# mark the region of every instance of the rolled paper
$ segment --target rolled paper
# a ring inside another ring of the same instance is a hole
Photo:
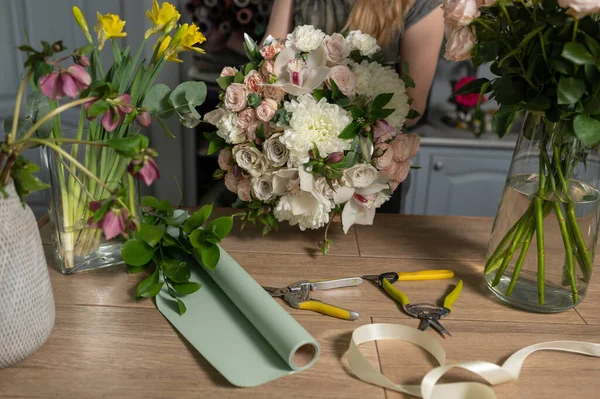
[[[208,8],[204,7],[197,7],[194,11],[194,16],[199,19],[206,18],[209,16],[210,11]]]
[[[204,3],[207,7],[212,8],[216,6],[217,6],[219,0],[204,0]]]
[[[191,281],[202,283],[202,288],[196,292],[183,298],[188,311],[182,316],[177,313],[178,305],[169,295],[165,287],[156,298],[157,307],[171,323],[202,355],[211,364],[233,385],[244,387],[256,386],[286,375],[304,370],[315,364],[320,351],[318,342],[284,309],[225,251],[221,248],[221,256],[214,273],[202,267],[192,267]]]
[[[257,5],[261,4],[261,1],[264,3],[265,0],[255,0],[250,0],[250,3],[254,4],[252,5]],[[273,1],[271,0],[266,0],[267,1]]]
[[[245,25],[251,22],[253,15],[252,11],[251,10],[247,8],[243,8],[238,11],[236,15],[237,20],[241,25]]]
[[[197,25],[200,30],[206,37],[210,36],[214,26],[212,21],[205,17],[201,17],[203,18],[197,18]]]
[[[224,35],[226,35],[230,33],[232,29],[229,21],[221,21],[218,26],[218,30]]]
[[[233,0],[234,3],[237,7],[242,8],[246,7],[250,4],[250,0]]]
[[[264,16],[270,14],[271,7],[270,4],[266,3],[260,3],[257,7],[258,13]]]
[[[452,368],[462,368],[480,376],[492,386],[512,381],[517,380],[524,362],[529,355],[537,351],[546,350],[577,353],[600,358],[600,344],[574,341],[554,341],[531,345],[516,352],[507,359],[502,366],[484,361],[474,361],[464,362],[452,365],[445,365],[446,353],[441,344],[430,335],[411,327],[392,324],[379,323],[361,326],[353,332],[349,348],[345,355],[351,373],[360,379],[368,383],[392,390],[427,399],[495,399],[496,395],[490,386],[477,382],[464,382],[444,384],[437,384],[440,378]],[[429,352],[438,362],[440,366],[433,369],[425,375],[420,385],[406,385],[396,384],[388,379],[364,357],[359,348],[361,344],[378,340],[403,340],[419,346]]]

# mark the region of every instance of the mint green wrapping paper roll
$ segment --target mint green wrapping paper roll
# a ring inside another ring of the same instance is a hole
[[[186,304],[187,312],[181,317],[177,311],[177,303],[170,297],[165,288],[156,298],[157,307],[178,331],[233,385],[244,387],[256,386],[286,375],[307,369],[315,363],[319,354],[319,343],[248,274],[222,247],[220,260],[214,272],[198,267],[192,267],[192,276],[189,281],[196,281],[202,284],[202,288],[195,293],[182,298]]]

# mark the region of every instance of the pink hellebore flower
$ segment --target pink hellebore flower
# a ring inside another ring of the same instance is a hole
[[[125,114],[130,114],[134,108],[130,103],[132,97],[128,94],[122,94],[114,99],[105,99],[111,105],[104,115],[101,120],[102,125],[106,131],[111,132],[115,130],[120,125],[124,118]],[[95,101],[89,101],[84,104],[84,108],[87,112]]]
[[[137,113],[136,117],[136,121],[140,126],[144,128],[149,126],[150,125],[152,121],[150,115],[147,111],[144,110]]]
[[[47,75],[43,76],[40,80],[40,88],[43,93],[52,100],[56,100],[66,96],[73,98],[77,97],[81,91],[86,89],[91,83],[91,77],[85,69],[79,65],[70,65],[67,69],[60,72],[55,71]]]
[[[101,220],[96,223],[90,223],[91,228],[101,228],[107,240],[113,239],[121,234],[126,235],[128,226],[127,221],[129,217],[128,211],[124,208],[111,208],[103,217]],[[98,201],[89,202],[89,209],[95,212],[101,207],[102,203]],[[133,228],[136,226],[130,224],[128,227]]]
[[[137,179],[144,180],[147,186],[151,185],[153,181],[160,178],[160,173],[157,165],[155,161],[150,157],[145,157],[145,160],[132,160],[128,167],[128,172]]]

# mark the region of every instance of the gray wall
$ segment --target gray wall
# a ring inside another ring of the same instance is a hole
[[[129,35],[123,39],[126,45],[137,46],[144,33],[150,26],[150,22],[145,15],[145,10],[150,9],[152,5],[152,0],[0,0],[0,52],[3,56],[0,60],[0,121],[2,122],[13,113],[15,96],[23,73],[23,54],[15,48],[25,42],[24,30],[26,31],[33,46],[38,47],[41,40],[49,41],[62,40],[68,48],[72,49],[85,44],[85,39],[72,17],[71,8],[75,5],[81,9],[87,20],[93,35],[93,26],[96,22],[96,12],[118,14],[126,21],[125,30]],[[152,145],[161,153],[158,161],[163,178],[154,183],[151,192],[157,196],[167,198],[173,202],[179,201],[179,194],[174,178],[183,183],[186,194],[185,204],[195,203],[195,166],[194,157],[195,139],[193,131],[181,128],[176,119],[170,121],[170,129],[178,138],[177,140],[167,137],[158,126],[153,124],[146,132],[151,139]],[[188,69],[186,64],[167,63],[158,80],[174,88],[182,79],[183,71]],[[29,202],[38,217],[45,213],[45,193],[36,193],[30,197]],[[65,127],[70,128],[76,125],[78,112],[74,111],[63,118]],[[109,65],[112,58],[109,44],[102,53],[103,65]],[[39,161],[39,154],[32,150],[26,156],[35,161]],[[153,52],[152,45],[147,45],[145,55],[148,59]],[[182,12],[182,21],[186,22],[187,15]],[[4,132],[0,128],[0,138],[4,138]],[[186,161],[189,166],[184,168]]]

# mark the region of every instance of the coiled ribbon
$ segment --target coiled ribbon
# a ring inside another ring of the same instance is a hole
[[[600,357],[600,344],[575,341],[555,341],[536,344],[524,348],[516,352],[507,359],[502,366],[484,361],[472,361],[449,365],[445,365],[446,353],[440,343],[428,334],[411,327],[393,324],[378,323],[361,326],[353,332],[349,348],[345,355],[349,365],[350,371],[360,379],[371,384],[426,399],[496,399],[492,386],[508,382],[518,379],[523,363],[529,355],[537,351],[545,350],[577,353],[590,356]],[[407,385],[395,384],[388,379],[366,359],[359,349],[359,345],[372,341],[389,339],[406,341],[421,347],[435,357],[440,366],[429,371],[424,377],[420,385]],[[480,376],[488,382],[491,386],[477,382],[465,382],[441,384],[437,384],[438,380],[446,373],[453,368],[462,368]]]

